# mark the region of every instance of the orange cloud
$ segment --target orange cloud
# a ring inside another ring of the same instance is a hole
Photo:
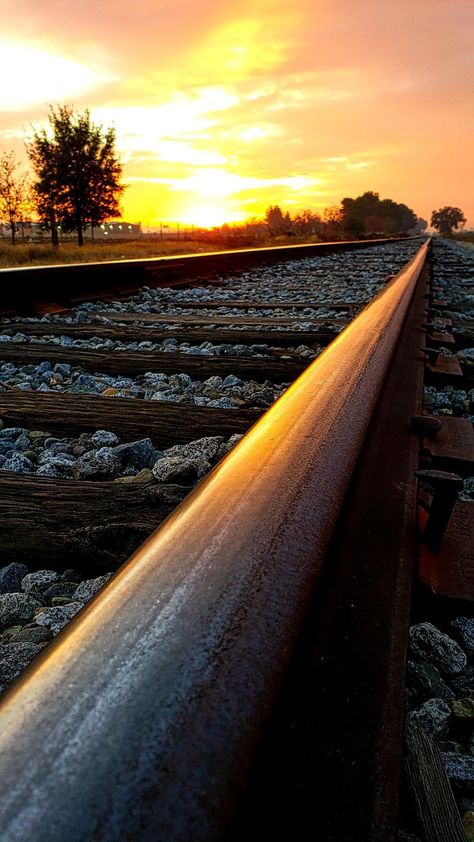
[[[84,0],[79,18],[74,7],[59,0],[18,0],[2,18],[3,53],[16,68],[16,84],[2,89],[3,105],[0,115],[0,147],[23,153],[22,139],[30,123],[37,125],[45,119],[47,101],[73,102],[79,110],[89,106],[96,121],[115,126],[127,184],[123,213],[132,220],[162,221],[194,218],[195,211],[209,219],[261,214],[269,203],[278,203],[295,211],[305,207],[318,209],[369,188],[406,203],[427,218],[433,208],[448,204],[459,205],[474,226],[473,174],[470,121],[474,84],[474,65],[471,38],[474,10],[471,0],[432,0],[420,8],[407,0],[394,4],[371,0],[359,0],[356,16],[350,0],[298,0],[292,5],[282,0],[237,0],[232,5],[190,0],[112,0]]]

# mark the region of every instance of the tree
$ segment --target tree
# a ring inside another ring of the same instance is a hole
[[[433,211],[431,217],[431,226],[438,230],[441,235],[452,235],[453,229],[456,230],[463,227],[466,222],[463,212],[457,207],[446,206],[436,211]]]
[[[10,227],[12,244],[15,245],[17,227],[26,210],[28,198],[28,186],[27,177],[18,172],[19,166],[15,158],[14,151],[0,153],[0,218],[4,219]]]
[[[428,221],[422,218],[423,217],[418,217],[414,226],[407,232],[411,235],[418,235],[424,233],[424,232],[428,226]]]
[[[324,225],[324,239],[336,238],[340,238],[341,227],[343,220],[343,215],[340,208],[336,205],[335,205],[324,208],[322,217]]]
[[[352,235],[359,235],[363,233],[405,233],[416,224],[416,216],[413,211],[404,204],[395,202],[390,199],[381,200],[378,193],[368,191],[355,199],[345,197],[341,203],[342,222],[344,231]]]
[[[278,205],[273,206],[269,206],[265,213],[265,220],[270,236],[276,236],[287,232],[291,226],[291,222],[289,214],[284,215],[281,209]]]
[[[32,139],[26,146],[37,180],[34,187],[37,211],[42,222],[50,228],[53,241],[57,245],[57,226],[60,221],[64,229],[77,231],[78,245],[84,245],[83,233],[88,225],[96,226],[108,218],[120,215],[119,198],[125,188],[120,182],[122,168],[115,149],[115,131],[111,128],[104,132],[102,126],[93,125],[88,109],[82,113],[75,113],[71,105],[50,107],[48,118],[49,122],[49,132],[45,129],[34,131]]]
[[[311,236],[321,234],[322,226],[322,222],[320,216],[308,209],[304,209],[300,214],[295,215],[292,225],[297,236]]]

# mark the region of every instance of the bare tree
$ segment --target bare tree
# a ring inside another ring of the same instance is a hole
[[[8,152],[2,151],[0,155],[0,216],[10,227],[12,244],[16,244],[16,234],[18,225],[24,216],[28,203],[28,185],[27,176],[21,173],[13,151]]]

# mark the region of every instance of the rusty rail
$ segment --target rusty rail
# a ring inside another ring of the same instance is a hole
[[[74,620],[6,695],[0,710],[0,769],[4,786],[0,819],[4,842],[55,842],[87,840],[220,840],[240,796],[258,742],[285,673],[333,531],[334,525],[427,253],[427,244],[288,390],[229,455],[129,560],[103,591]]]

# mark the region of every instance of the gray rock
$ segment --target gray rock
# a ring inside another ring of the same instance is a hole
[[[29,594],[21,593],[8,593],[0,596],[0,630],[4,630],[14,625],[27,623],[33,618],[36,610],[42,604]]]
[[[217,458],[220,459],[227,455],[240,440],[243,436],[243,434],[235,434],[229,438],[227,442],[225,441],[221,444],[217,453]]]
[[[208,406],[213,408],[228,409],[235,409],[235,404],[230,399],[226,397],[222,397],[222,398],[210,400],[208,403]]]
[[[64,478],[64,473],[58,468],[48,463],[43,465],[37,470],[36,475],[41,477],[45,477],[59,479]],[[72,469],[69,474],[72,475]]]
[[[117,448],[102,447],[100,449],[91,451],[78,458],[73,468],[73,473],[77,478],[84,479],[92,479],[96,477],[100,477],[115,476],[120,470],[120,459],[116,452]]]
[[[68,377],[70,375],[71,371],[71,366],[70,364],[62,363],[56,363],[54,367],[54,372],[60,374],[64,377]]]
[[[421,707],[407,714],[407,722],[413,725],[422,727],[432,739],[436,740],[445,738],[448,733],[451,711],[448,705],[441,699],[432,698],[423,703]]]
[[[19,676],[26,667],[41,651],[44,645],[25,642],[0,644],[0,692],[3,692],[14,679]]]
[[[206,437],[196,440],[183,445],[176,445],[169,448],[164,451],[164,457],[173,457],[178,456],[183,458],[192,460],[197,459],[203,459],[210,462],[216,457],[224,440],[223,436],[216,436],[212,437]]]
[[[184,458],[180,456],[166,456],[156,462],[152,469],[153,477],[159,482],[171,483],[176,482],[193,483],[198,479],[206,474],[211,468],[210,463],[203,459],[195,458]]]
[[[36,598],[41,599],[43,594],[52,584],[58,580],[59,576],[55,571],[49,570],[41,570],[36,572],[27,574],[22,581],[22,588],[23,592],[27,593]]]
[[[443,673],[449,675],[459,673],[465,668],[467,661],[466,655],[456,641],[441,632],[430,623],[425,622],[411,627],[409,633],[409,646],[411,654],[415,659],[430,663],[435,666]]]
[[[430,698],[438,698],[447,701],[454,699],[455,695],[448,685],[444,681],[436,667],[430,664],[408,661],[407,668],[407,677],[409,686],[413,688],[417,697],[422,700],[426,700]]]
[[[122,467],[133,467],[139,469],[149,467],[154,455],[155,449],[149,437],[129,443],[120,445],[113,448],[113,452],[118,459]]]
[[[53,598],[60,597],[71,598],[76,590],[77,588],[77,582],[60,580],[62,581],[56,581],[42,593],[42,599],[45,603],[50,604]]]
[[[48,628],[55,635],[72,619],[83,606],[83,603],[75,601],[66,605],[56,606],[45,608],[35,615],[35,622],[38,626]]]
[[[98,592],[111,578],[113,574],[109,573],[102,576],[81,582],[77,587],[73,595],[74,600],[86,603],[95,596]]]
[[[443,764],[454,790],[463,795],[470,795],[474,794],[474,757],[467,755],[460,755],[456,753],[442,753]]]
[[[42,455],[39,460],[43,463],[37,472],[37,475],[45,476],[62,477],[66,478],[72,476],[74,465],[76,461],[75,457],[69,454],[61,454],[48,456],[47,454]]]
[[[244,382],[239,378],[233,375],[228,375],[222,383],[222,388],[228,388],[236,386],[243,386]]]
[[[456,675],[450,677],[450,684],[459,698],[467,695],[473,691],[474,685],[474,666],[468,665],[464,670]]]
[[[7,458],[3,464],[2,470],[23,474],[29,474],[33,473],[35,469],[33,463],[21,453],[14,453],[11,457]]]
[[[114,447],[119,444],[119,440],[117,436],[112,432],[104,430],[98,430],[92,435],[91,440],[92,444],[97,448],[105,447]]]
[[[18,563],[12,563],[0,569],[0,594],[19,592],[21,589],[21,583],[24,577],[28,574],[28,570],[26,566]]]
[[[222,377],[215,375],[217,376],[212,376],[203,382],[207,386],[208,386],[213,389],[217,389],[221,387],[223,382],[223,381]]]
[[[453,630],[453,634],[457,639],[468,656],[474,657],[474,618],[460,617],[455,619],[450,623]]]
[[[30,625],[23,628],[19,633],[15,635],[14,640],[15,643],[20,642],[35,643],[33,644],[45,643],[52,639],[53,635],[50,629],[45,627],[40,627],[36,625]]]
[[[0,432],[0,439],[8,438],[9,439],[15,440],[24,432],[24,428],[10,427],[6,427],[8,428],[3,428]]]

